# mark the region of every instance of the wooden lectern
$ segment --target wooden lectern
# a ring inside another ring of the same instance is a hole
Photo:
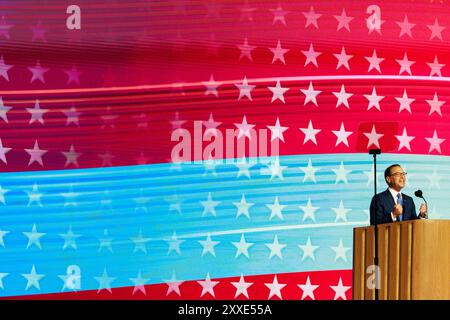
[[[378,225],[378,248],[380,285],[379,290],[379,300],[437,299],[450,299],[450,220],[412,220]],[[353,255],[353,300],[375,300],[375,289],[369,289],[366,284],[368,279],[373,273],[366,273],[368,266],[374,265],[374,226],[354,228]]]

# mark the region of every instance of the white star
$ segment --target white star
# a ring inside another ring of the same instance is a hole
[[[280,180],[284,180],[283,174],[283,170],[284,170],[288,167],[286,166],[280,166],[279,156],[275,160],[268,165],[268,171],[269,171],[271,176],[270,180],[272,181],[274,177],[278,177]]]
[[[433,137],[426,137],[425,139],[430,143],[430,147],[428,153],[430,153],[434,150],[439,151],[437,152],[441,153],[441,149],[440,145],[447,139],[440,138],[438,137],[437,132],[435,129],[434,132]]]
[[[235,84],[236,87],[240,90],[239,94],[238,101],[242,99],[241,98],[245,96],[251,101],[252,101],[251,91],[254,89],[255,85],[249,85],[248,82],[246,75],[243,80],[242,84]]]
[[[177,211],[179,215],[182,215],[181,203],[184,201],[179,199],[178,194],[174,194],[173,196],[167,197],[167,200],[165,201],[168,201],[170,205],[168,210],[169,212],[176,211]]]
[[[384,61],[386,59],[382,58],[378,58],[375,48],[371,57],[365,57],[365,59],[369,62],[369,66],[368,71],[369,72],[373,69],[377,70],[380,74],[381,72],[380,63]]]
[[[429,105],[430,106],[430,110],[429,115],[430,115],[435,112],[439,114],[442,118],[441,108],[445,103],[445,101],[439,101],[436,91],[433,98],[433,100],[425,100]],[[1,149],[1,140],[0,142],[0,151]]]
[[[441,70],[445,65],[446,64],[439,64],[437,57],[436,55],[433,62],[434,63],[427,63],[431,70],[430,71],[430,77],[434,76],[432,75],[438,75],[436,76],[442,77]]]
[[[348,108],[349,109],[348,99],[354,95],[351,93],[346,93],[344,85],[342,83],[340,92],[332,92],[338,100],[337,99],[336,108],[337,108],[342,104]]]
[[[285,15],[289,13],[288,11],[283,10],[281,6],[279,4],[277,8],[278,9],[269,9],[269,11],[270,11],[274,14],[273,25],[278,21],[284,25],[286,26]]]
[[[10,231],[2,230],[0,230],[0,247],[1,245],[4,249],[5,248],[4,237],[5,236],[9,233],[10,233]]]
[[[410,105],[416,100],[408,97],[406,90],[407,89],[405,89],[402,97],[395,97],[396,100],[400,103],[399,112],[399,114],[402,110],[406,110],[411,114],[412,114]]]
[[[5,64],[3,56],[0,56],[0,76],[4,78],[5,80],[9,82],[9,79],[8,72],[13,66],[14,65],[9,65]]]
[[[32,77],[30,81],[30,83],[32,83],[37,80],[38,80],[45,84],[45,80],[44,75],[49,69],[48,68],[44,68],[40,65],[40,61],[38,59],[35,67],[28,67],[28,69],[31,73],[32,71]]]
[[[253,61],[251,53],[256,47],[257,46],[250,46],[248,43],[248,41],[247,36],[244,41],[244,44],[237,47],[241,50],[239,61],[240,60],[244,57],[247,57],[250,61],[254,62]]]
[[[209,171],[213,176],[217,176],[215,169],[218,163],[220,163],[220,159],[219,161],[214,160],[211,154],[208,155],[208,160],[204,160],[203,163],[205,170],[203,174],[203,176],[206,176]]]
[[[61,152],[66,158],[65,167],[70,166],[68,165],[72,164],[76,167],[79,167],[78,160],[82,153],[79,153],[75,152],[75,149],[73,143],[70,147],[70,150],[66,152]]]
[[[333,54],[338,61],[338,63],[336,69],[337,70],[342,66],[346,67],[346,69],[350,71],[350,68],[348,63],[349,61],[353,56],[354,55],[347,55],[345,49],[345,47],[343,46],[340,54]]]
[[[5,106],[2,98],[0,95],[0,118],[4,120],[7,124],[8,123],[7,112],[13,107]],[[0,61],[1,63],[1,59]]]
[[[40,238],[45,235],[47,234],[45,233],[41,233],[37,232],[37,229],[35,224],[33,224],[32,231],[30,232],[23,232],[23,233],[28,239],[28,243],[26,249],[27,249],[33,244],[35,244],[39,249],[43,249],[42,248],[40,241]]]
[[[35,140],[35,143],[33,149],[25,149],[26,152],[30,155],[30,159],[28,165],[29,167],[32,163],[37,162],[42,166],[44,166],[43,163],[42,156],[49,150],[43,150],[39,149],[39,146],[37,140]]]
[[[243,215],[247,217],[248,218],[250,218],[249,211],[250,207],[254,205],[254,203],[248,203],[245,198],[245,195],[243,194],[240,202],[233,202],[233,203],[237,208],[236,220],[239,216]]]
[[[239,130],[237,139],[239,139],[244,136],[248,137],[250,141],[251,139],[251,131],[255,126],[255,125],[247,123],[246,117],[244,114],[243,118],[242,123],[234,123],[234,124]]]
[[[42,207],[41,198],[43,195],[43,194],[38,192],[38,187],[36,183],[33,186],[31,191],[27,191],[29,199],[29,201],[27,207],[29,207],[33,202],[37,202],[40,207]]]
[[[248,299],[249,297],[248,292],[248,288],[254,283],[250,282],[245,282],[245,280],[243,276],[243,274],[241,274],[239,282],[231,282],[232,285],[236,288],[235,299],[240,295],[242,294],[243,295]]]
[[[201,281],[197,281],[201,286],[202,287],[202,291],[200,297],[202,297],[206,294],[208,293],[212,295],[211,296],[215,298],[214,287],[220,282],[218,281],[211,281],[209,271],[206,276],[205,280]]]
[[[137,237],[131,237],[130,239],[135,245],[133,252],[134,253],[138,251],[141,251],[147,254],[146,243],[152,239],[144,237],[141,228]]]
[[[427,175],[427,179],[428,178],[430,182],[428,188],[431,189],[441,189],[440,184],[440,180],[442,179],[441,175],[438,175],[436,167],[433,170],[433,174],[431,175]]]
[[[277,256],[281,259],[283,259],[282,255],[281,250],[286,247],[286,244],[280,244],[278,240],[278,236],[276,235],[275,235],[273,243],[268,243],[264,244],[270,249],[270,254],[269,259],[273,259],[271,258],[276,255]]]
[[[338,300],[336,299],[341,298],[344,300],[346,300],[346,291],[352,287],[350,286],[345,286],[343,285],[341,277],[340,276],[338,284],[335,286],[330,286],[335,292],[334,300]]]
[[[276,122],[274,126],[267,126],[267,128],[269,128],[271,132],[271,142],[275,140],[275,139],[279,139],[285,143],[283,133],[290,127],[284,127],[280,125],[280,122],[278,116]],[[1,139],[0,141],[0,151],[1,149]]]
[[[272,220],[272,218],[277,217],[282,220],[284,220],[284,218],[282,214],[283,209],[288,206],[286,205],[280,205],[279,200],[277,195],[275,198],[274,204],[266,204],[267,207],[271,210],[271,214],[269,220]]]
[[[72,206],[76,207],[77,205],[75,198],[80,194],[73,192],[73,186],[71,183],[69,192],[63,193],[60,194],[66,199],[66,200],[63,207]]]
[[[301,51],[305,56],[306,58],[304,66],[306,67],[309,63],[311,63],[315,65],[318,69],[318,66],[317,57],[321,55],[323,53],[314,51],[313,44],[311,43],[308,51],[303,50]]]
[[[398,64],[400,65],[400,69],[399,74],[400,76],[403,72],[407,72],[410,76],[412,76],[411,67],[414,63],[415,65],[415,61],[412,61],[408,60],[407,54],[406,51],[402,60],[396,59],[395,59]]]
[[[203,216],[204,216],[209,213],[213,216],[217,216],[216,215],[215,207],[220,204],[220,201],[213,201],[212,198],[211,192],[209,192],[207,201],[200,201],[200,202],[204,208],[202,215]]]
[[[303,291],[302,298],[300,299],[304,300],[307,297],[309,297],[314,300],[315,300],[314,291],[316,289],[320,286],[318,285],[312,285],[310,281],[310,277],[308,276],[305,284],[299,284],[298,287]]]
[[[315,173],[321,168],[315,168],[312,166],[312,162],[309,158],[307,167],[300,167],[300,168],[304,173],[305,175],[303,181],[304,183],[307,179],[311,179],[315,184],[317,182],[315,177]]]
[[[309,257],[314,261],[315,261],[314,251],[318,249],[320,247],[312,245],[310,237],[309,236],[305,245],[299,245],[299,248],[304,251],[303,252],[302,261]]]
[[[402,135],[396,135],[394,136],[398,139],[399,143],[398,151],[405,147],[406,148],[410,151],[411,151],[410,143],[415,137],[407,135],[406,127],[405,126]]]
[[[213,248],[221,242],[217,241],[212,241],[210,233],[208,233],[205,241],[197,241],[203,246],[202,257],[206,254],[209,253],[213,256],[215,257],[215,248]]]
[[[347,258],[346,254],[351,248],[349,247],[345,247],[341,238],[337,247],[331,247],[332,250],[335,251],[335,262],[339,259],[341,259],[346,262],[347,262]]]
[[[138,197],[133,198],[133,200],[136,204],[135,208],[135,212],[139,211],[148,212],[147,205],[147,204],[151,199],[150,197],[146,197],[144,196],[144,192],[142,188],[140,188],[140,196]]]
[[[353,17],[348,16],[347,17],[346,12],[344,7],[340,16],[334,15],[338,22],[337,30],[338,32],[341,28],[345,28],[345,29],[350,32],[350,30],[349,23],[355,18]]]
[[[386,96],[381,96],[377,95],[376,89],[374,85],[371,95],[364,95],[364,96],[369,102],[367,110],[369,110],[373,107],[374,107],[380,111],[382,111],[381,110],[379,102]]]
[[[3,280],[5,277],[9,275],[9,273],[0,273],[0,289],[4,289]]]
[[[65,114],[67,118],[66,122],[66,126],[68,126],[72,123],[73,123],[78,126],[79,126],[79,117],[82,113],[77,111],[73,104],[72,103],[71,109],[62,112],[66,113]]]
[[[232,243],[237,249],[237,251],[235,257],[236,258],[240,256],[242,254],[249,258],[248,248],[249,249],[255,243],[250,243],[246,242],[244,234],[242,234],[240,240],[240,242],[232,242]]]
[[[171,121],[170,122],[172,126],[172,131],[182,128],[183,124],[187,121],[185,120],[181,120],[178,111],[176,111],[175,116],[175,118]]]
[[[268,300],[272,298],[275,294],[279,299],[283,300],[281,293],[281,291],[287,284],[278,283],[277,275],[275,275],[272,283],[264,283],[266,287],[270,289]]]
[[[314,105],[318,106],[317,100],[316,99],[317,95],[321,93],[323,91],[318,90],[314,90],[314,88],[312,82],[310,82],[307,90],[303,89],[300,89],[300,90],[305,96],[304,104],[305,106],[308,102],[312,102]]]
[[[268,87],[268,88],[272,93],[273,94],[271,102],[273,103],[274,101],[278,99],[284,103],[285,103],[284,97],[284,93],[288,91],[289,89],[290,88],[281,87],[280,80],[277,80],[276,86],[274,87]]]
[[[408,35],[411,38],[413,38],[411,30],[416,24],[412,23],[409,23],[408,18],[405,14],[405,16],[403,22],[396,22],[399,27],[401,28],[399,37],[401,38],[404,34]]]
[[[8,148],[3,146],[1,138],[0,139],[0,160],[2,160],[6,165],[7,163],[6,156],[6,152],[7,153],[13,148]]]
[[[206,85],[206,90],[204,95],[206,96],[211,94],[216,96],[217,97],[218,97],[218,93],[217,89],[220,85],[220,83],[215,81],[214,78],[213,74],[210,75],[210,80],[207,82],[202,82],[205,87]]]
[[[176,233],[177,232],[173,232],[173,234],[170,240],[165,240],[169,243],[168,254],[167,252],[168,256],[172,251],[174,251],[179,255],[181,255],[180,246],[186,240],[178,240]]]
[[[346,184],[348,184],[347,175],[348,174],[350,174],[351,170],[346,170],[342,161],[341,161],[339,169],[332,169],[332,171],[336,174],[336,178],[335,183],[336,184],[341,181],[342,181]]]
[[[303,222],[308,218],[309,218],[314,222],[316,222],[315,217],[315,212],[321,207],[313,207],[312,204],[311,199],[309,198],[306,206],[299,206],[300,209],[303,210],[304,213],[302,221]]]
[[[368,180],[367,185],[365,186],[369,186],[372,182],[373,184],[374,178],[374,167],[372,164],[371,169],[371,171],[364,171],[363,173],[367,176]],[[379,185],[379,178],[380,174],[378,171],[376,177],[377,181],[377,185]]]
[[[277,47],[275,48],[269,48],[269,49],[273,54],[274,55],[273,57],[272,64],[278,60],[279,60],[284,64],[286,64],[284,56],[286,53],[290,51],[290,49],[283,49],[279,40],[278,39]]]
[[[345,131],[344,123],[342,121],[341,125],[340,130],[332,130],[332,132],[337,138],[335,146],[336,148],[340,143],[344,143],[347,147],[349,147],[348,138],[353,132],[349,131]]]
[[[446,27],[442,26],[440,26],[437,18],[435,18],[435,21],[433,25],[427,25],[431,32],[430,39],[428,40],[431,40],[436,37],[440,40],[442,41],[442,31],[446,29]]]
[[[109,277],[107,273],[106,268],[104,268],[103,273],[100,277],[94,277],[95,280],[99,283],[99,287],[97,293],[97,294],[101,292],[102,290],[106,290],[111,293],[112,293],[111,287],[111,283],[117,278],[113,277]]]
[[[145,296],[146,294],[145,284],[150,280],[147,278],[142,277],[142,276],[140,269],[136,278],[129,278],[130,281],[133,282],[134,287],[133,290],[133,296],[136,292],[141,291]]]
[[[39,281],[46,275],[42,274],[37,274],[36,272],[35,265],[32,265],[32,268],[30,273],[28,274],[22,274],[23,277],[27,280],[27,284],[25,289],[26,291],[32,286],[39,290],[40,290],[40,285]]]
[[[75,234],[73,233],[72,228],[70,225],[67,233],[65,234],[60,234],[58,235],[64,239],[63,251],[64,250],[69,246],[76,250],[77,248],[76,241],[75,243],[76,238],[80,237],[82,235]]]
[[[242,158],[237,161],[236,162],[235,164],[239,170],[237,174],[237,178],[238,178],[243,175],[249,178],[250,178],[250,173],[249,169],[254,166],[253,161],[247,162],[247,161],[244,155]]]
[[[316,136],[321,130],[322,129],[314,129],[312,123],[312,122],[310,119],[308,126],[308,128],[299,128],[305,135],[303,143],[304,144],[310,140],[316,145],[317,145]]]
[[[204,137],[208,137],[208,135],[210,135],[217,136],[218,132],[218,131],[217,127],[222,123],[220,122],[214,121],[212,112],[210,115],[208,121],[204,122],[202,122],[205,127]]]
[[[178,296],[181,296],[180,290],[180,286],[185,282],[182,280],[178,280],[177,281],[175,272],[173,272],[170,280],[163,280],[168,286],[168,290],[166,294],[167,297],[171,292],[175,292]]]
[[[372,130],[370,133],[362,133],[368,138],[368,142],[367,147],[368,149],[371,145],[375,145],[378,148],[380,148],[379,141],[379,139],[385,135],[383,134],[379,134],[376,132],[375,125],[373,125]]]
[[[43,116],[47,111],[48,113],[49,109],[41,109],[40,107],[39,100],[37,100],[36,99],[34,108],[26,108],[26,109],[31,115],[31,117],[29,123],[30,124],[34,123],[36,121],[40,122],[43,126],[44,124]]]
[[[109,237],[108,238],[109,234],[107,229],[104,229],[103,235],[105,236],[101,238],[99,238],[99,242],[100,242],[98,251],[100,252],[104,247],[108,249],[111,252],[113,252],[112,247],[112,242],[113,238]]]
[[[350,209],[345,209],[343,201],[341,199],[339,206],[339,208],[333,208],[331,209],[335,212],[336,216],[335,222],[339,222],[337,221],[342,220],[345,222],[347,221],[347,217],[346,215],[352,210]]]
[[[302,12],[306,19],[305,28],[306,28],[310,25],[312,25],[316,27],[316,29],[320,29],[319,28],[317,21],[322,15],[323,14],[316,14],[312,5],[309,12]]]

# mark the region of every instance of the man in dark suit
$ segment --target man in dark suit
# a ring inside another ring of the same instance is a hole
[[[421,218],[426,218],[427,212],[427,208],[425,203],[422,203],[419,212],[419,216],[417,216],[414,202],[411,197],[401,193],[401,189],[405,187],[407,173],[405,173],[399,164],[394,164],[385,169],[384,175],[385,180],[388,185],[388,189],[380,193],[373,197],[370,206],[370,224],[374,225],[375,221],[379,224],[397,221],[411,220]]]

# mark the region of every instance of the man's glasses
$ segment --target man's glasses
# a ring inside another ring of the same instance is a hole
[[[407,175],[407,173],[405,172],[403,173],[395,173],[390,175],[390,176],[401,177],[399,176],[403,177],[406,177]]]

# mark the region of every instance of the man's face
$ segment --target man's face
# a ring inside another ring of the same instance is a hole
[[[406,181],[406,175],[403,170],[400,166],[396,166],[392,168],[390,174],[386,179],[388,183],[389,187],[390,187],[398,191],[405,187]]]

